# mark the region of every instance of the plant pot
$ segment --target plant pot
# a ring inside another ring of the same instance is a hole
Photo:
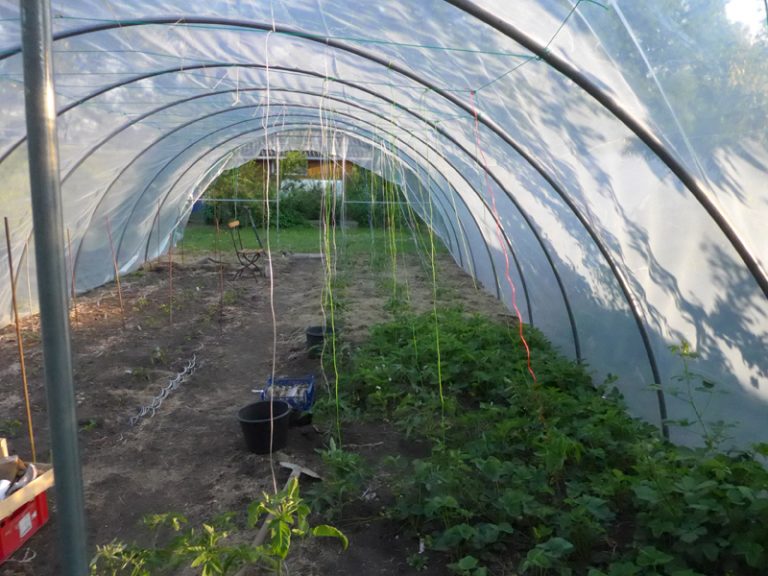
[[[267,454],[281,449],[286,446],[291,412],[291,407],[287,402],[280,400],[262,400],[245,406],[238,411],[238,418],[248,450],[257,454]]]
[[[323,349],[326,338],[332,338],[334,333],[332,327],[328,326],[311,326],[306,329],[306,346],[309,357],[316,358],[320,356]]]

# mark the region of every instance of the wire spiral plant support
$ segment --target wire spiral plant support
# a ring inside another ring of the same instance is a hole
[[[186,380],[191,377],[199,366],[196,356],[194,353],[192,357],[181,372],[177,373],[175,377],[171,378],[166,386],[162,388],[159,394],[152,399],[150,403],[140,408],[136,415],[132,416],[129,421],[132,428],[140,422],[142,418],[148,417],[150,418],[154,416],[161,406],[164,400]]]

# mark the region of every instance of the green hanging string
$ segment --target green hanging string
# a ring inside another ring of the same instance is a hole
[[[427,190],[429,209],[429,215],[428,232],[430,243],[430,256],[432,280],[433,316],[434,320],[438,383],[441,411],[441,429],[443,437],[443,441],[445,441],[445,402],[442,371],[442,365],[440,339],[440,331],[438,313],[437,290],[436,253],[434,235],[434,222],[433,203],[431,195],[431,188],[429,185]]]
[[[341,420],[341,408],[337,346],[336,321],[336,309],[334,283],[336,273],[335,260],[337,256],[337,249],[335,219],[336,213],[336,192],[332,181],[323,187],[321,223],[321,250],[324,256],[325,270],[325,280],[321,296],[321,306],[324,310],[327,302],[328,315],[331,331],[331,357],[334,374],[334,394],[336,435],[340,447],[342,443]],[[327,172],[327,166],[322,166],[321,172]],[[324,343],[323,350],[323,356],[327,345]],[[323,125],[321,121],[321,129],[328,130]]]

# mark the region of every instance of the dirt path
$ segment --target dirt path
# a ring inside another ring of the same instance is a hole
[[[238,408],[254,400],[253,387],[260,388],[271,373],[274,336],[277,374],[320,374],[319,361],[306,358],[304,328],[322,323],[321,294],[324,279],[320,258],[293,254],[274,258],[274,332],[269,280],[245,277],[232,283],[229,265],[221,276],[220,267],[207,259],[173,265],[173,324],[169,315],[169,274],[167,263],[123,279],[126,325],[123,329],[115,286],[105,286],[77,299],[77,319],[72,328],[82,458],[90,545],[147,538],[139,520],[148,513],[181,512],[195,522],[229,511],[241,511],[272,485],[268,458],[247,452],[235,417]],[[290,561],[291,574],[417,574],[405,561],[419,544],[398,538],[399,528],[377,518],[381,503],[374,500],[354,519],[342,527],[351,539],[350,551],[340,555],[336,544],[320,541],[304,543]],[[369,327],[390,317],[385,310],[395,277],[417,311],[432,307],[432,277],[415,256],[405,256],[395,269],[374,269],[357,260],[346,271],[340,311],[345,341],[362,342]],[[0,435],[9,436],[12,449],[23,457],[29,454],[13,328],[0,330]],[[51,521],[11,561],[0,567],[0,575],[52,576],[60,573],[55,545],[56,515],[55,497],[50,496]],[[50,459],[39,333],[35,317],[25,321],[24,338],[40,460]],[[489,314],[504,313],[497,301],[474,288],[472,281],[444,255],[439,256],[440,300]],[[345,433],[347,442],[364,445],[380,443],[379,453],[398,453],[409,449],[395,432],[379,426],[352,425]],[[323,447],[323,436],[311,427],[290,430],[287,456],[312,467],[321,466],[316,449]],[[162,404],[153,417],[144,417],[133,427],[129,419],[194,358],[196,370]],[[434,568],[426,574],[445,572]]]

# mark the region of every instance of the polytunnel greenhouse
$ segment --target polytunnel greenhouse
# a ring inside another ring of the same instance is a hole
[[[0,573],[12,575],[318,574],[599,575],[756,575],[768,573],[768,233],[768,3],[764,0],[228,0],[190,1],[0,0],[0,214],[4,223],[0,275]]]

